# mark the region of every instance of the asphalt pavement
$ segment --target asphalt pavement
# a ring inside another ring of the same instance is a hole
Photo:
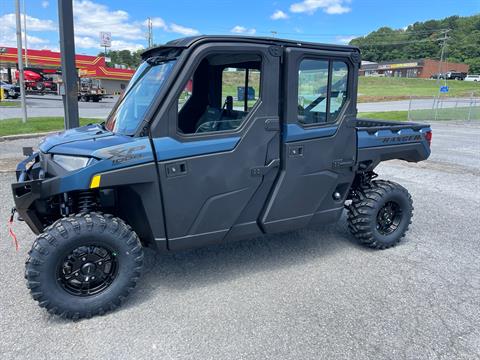
[[[64,116],[63,102],[62,101],[61,96],[53,95],[47,95],[43,96],[27,96],[27,112],[29,117],[43,117],[47,116],[60,117]],[[92,102],[79,102],[79,113],[80,117],[89,118],[106,119],[117,100],[119,96],[112,96],[114,97],[105,98],[96,103]],[[0,119],[17,118],[21,117],[21,108],[17,107],[2,107],[0,110]]]
[[[392,161],[378,167],[379,177],[399,182],[412,193],[415,209],[413,223],[404,241],[393,249],[374,251],[361,246],[348,234],[344,216],[337,224],[174,254],[158,254],[148,250],[145,273],[134,292],[120,309],[105,316],[74,322],[50,316],[31,299],[23,278],[24,261],[34,236],[23,223],[15,223],[15,229],[20,241],[20,250],[16,252],[3,225],[0,234],[0,279],[0,356],[2,360],[17,359],[296,359],[480,359],[480,124],[433,123],[433,154],[428,161],[416,164]],[[12,202],[9,185],[15,179],[10,170],[20,146],[33,145],[36,140],[20,140],[0,143],[1,166],[0,181],[0,219],[7,219]]]

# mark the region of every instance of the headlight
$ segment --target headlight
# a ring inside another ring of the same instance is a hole
[[[55,162],[63,168],[68,171],[71,171],[76,170],[82,168],[86,166],[90,159],[91,158],[85,157],[80,157],[63,155],[59,155],[55,154],[54,156],[53,154],[53,161]]]

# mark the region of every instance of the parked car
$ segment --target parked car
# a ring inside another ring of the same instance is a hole
[[[467,75],[464,80],[465,81],[476,82],[480,82],[480,75],[476,75],[470,74],[472,75]]]
[[[121,100],[104,123],[89,125],[47,137],[35,151],[19,164],[12,190],[17,212],[37,236],[27,258],[25,276],[33,299],[52,314],[77,319],[105,313],[119,306],[137,284],[144,262],[144,246],[163,251],[176,251],[202,246],[226,243],[338,221],[346,207],[349,229],[359,242],[376,249],[385,249],[396,245],[404,237],[412,220],[413,202],[406,188],[392,181],[378,179],[374,170],[383,161],[396,159],[417,163],[429,157],[432,131],[428,124],[357,119],[357,91],[360,51],[356,47],[250,37],[200,36],[176,40],[144,52],[143,61]],[[248,75],[256,72],[260,91],[253,105],[245,95],[243,106],[235,106],[223,71],[240,68],[245,75],[234,77],[236,86],[254,86]],[[182,92],[192,78],[194,86],[187,101]]]
[[[467,75],[467,74],[463,72],[459,72],[451,71],[446,73],[446,79],[451,80],[464,80],[464,79]]]
[[[429,77],[432,79],[445,79],[445,74],[441,73],[436,73],[434,74],[433,74]]]
[[[20,87],[3,81],[0,81],[0,86],[4,91],[5,95],[3,95],[7,98],[16,99],[20,96]]]

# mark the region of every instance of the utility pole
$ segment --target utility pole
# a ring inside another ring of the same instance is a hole
[[[147,20],[147,40],[148,48],[154,47],[153,46],[153,26],[152,21],[150,17],[148,17]]]
[[[58,0],[59,27],[60,29],[60,40],[62,71],[62,75],[65,92],[64,110],[65,118],[64,117],[65,128],[68,129],[79,127],[78,98],[78,88],[77,81],[78,75],[76,70],[75,57],[74,31],[73,22],[73,13],[72,0]]]
[[[25,93],[24,68],[23,64],[22,47],[22,34],[21,27],[20,4],[20,0],[15,0],[16,8],[16,26],[17,48],[18,63],[19,79],[19,83],[21,95],[22,121],[25,124],[27,120],[27,115]]]
[[[439,39],[438,40],[438,41],[442,41],[441,50],[440,60],[439,65],[439,70],[438,74],[440,75],[442,73],[441,70],[441,66],[445,57],[446,47],[448,38],[447,35],[450,30],[451,29],[446,29],[448,30],[444,30],[443,33],[444,37]],[[447,84],[446,74],[447,70],[445,65],[445,72],[442,74],[444,75],[445,87]],[[440,79],[438,75],[437,79],[437,83],[438,83]]]
[[[23,0],[23,8],[24,30],[24,34],[25,52],[25,67],[28,67],[28,54],[27,35],[27,25],[26,4],[26,0]]]

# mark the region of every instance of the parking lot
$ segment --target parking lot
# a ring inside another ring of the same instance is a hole
[[[56,95],[49,95],[39,96],[29,95],[27,98],[27,111],[29,117],[36,117],[53,116],[64,117],[64,112],[63,105],[61,97]],[[108,115],[118,98],[118,96],[114,96],[102,99],[99,103],[89,102],[79,102],[79,117],[105,119]],[[21,117],[21,107],[6,107],[0,109],[0,119],[17,118]]]
[[[346,229],[344,217],[334,225],[174,254],[158,254],[148,250],[145,273],[136,290],[120,309],[105,316],[74,322],[50,316],[31,299],[23,278],[24,260],[35,236],[21,222],[14,225],[21,245],[17,254],[3,224],[0,236],[0,273],[2,288],[0,292],[0,356],[2,360],[17,358],[66,359],[70,358],[125,359],[480,359],[480,123],[433,123],[433,152],[429,160],[416,165],[395,161],[384,163],[377,170],[381,178],[393,180],[405,186],[413,196],[415,209],[413,223],[404,241],[397,247],[382,251],[374,251],[358,245]],[[7,220],[12,203],[9,185],[15,179],[12,170],[22,146],[33,145],[39,140],[0,141],[0,219]]]

